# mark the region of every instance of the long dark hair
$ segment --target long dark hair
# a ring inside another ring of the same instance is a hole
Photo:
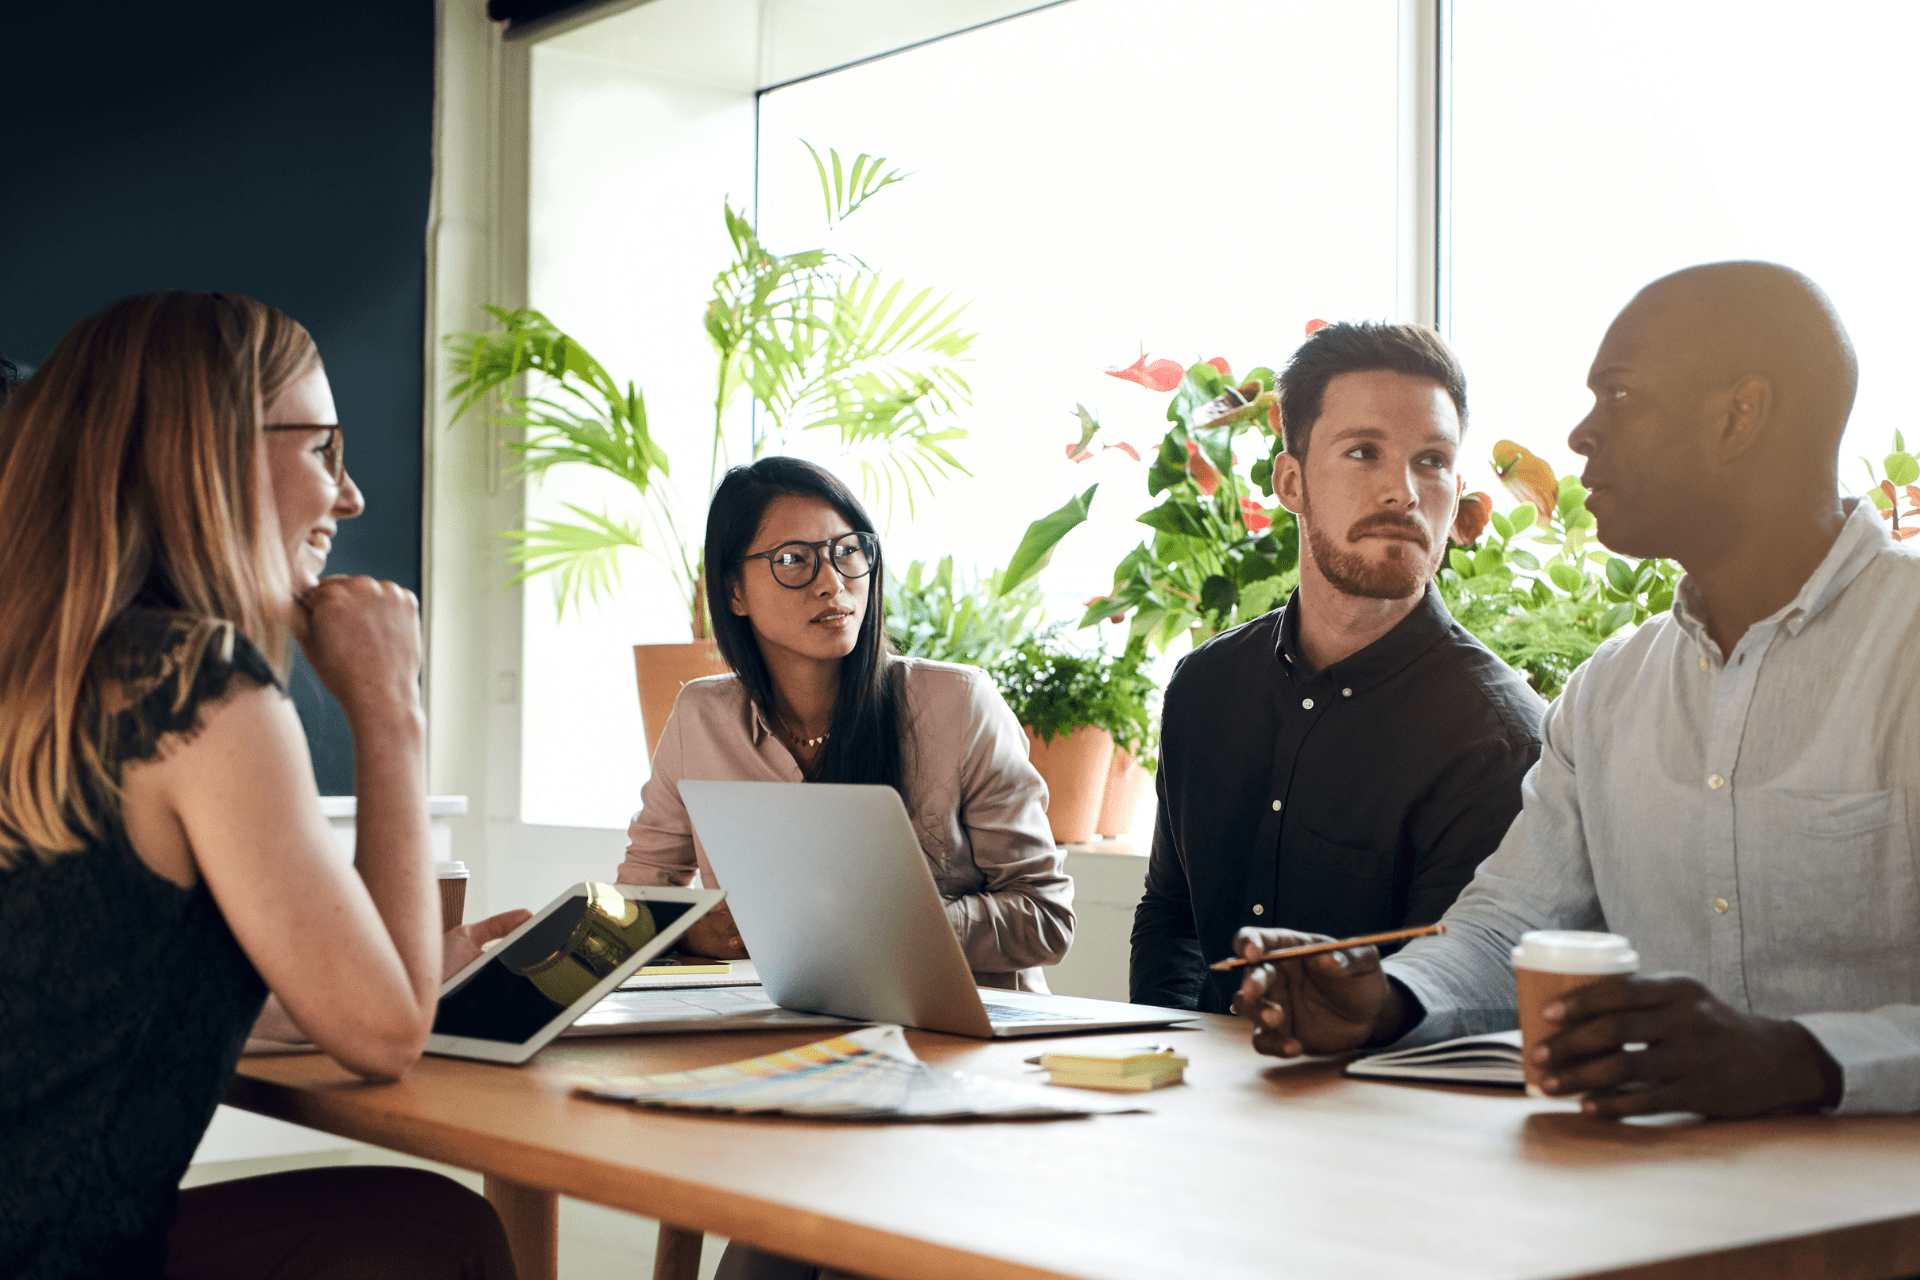
[[[764,718],[771,723],[778,718],[771,678],[749,619],[732,613],[730,597],[769,503],[782,494],[820,500],[833,507],[855,532],[876,533],[874,524],[854,494],[834,474],[813,463],[788,456],[771,456],[728,470],[716,489],[709,509],[705,538],[706,594],[714,638],[721,653]],[[813,766],[805,772],[808,781],[890,785],[905,797],[902,696],[885,632],[885,560],[877,558],[870,574],[867,604],[854,650],[841,661],[839,689],[828,739]],[[835,572],[823,563],[820,572]]]

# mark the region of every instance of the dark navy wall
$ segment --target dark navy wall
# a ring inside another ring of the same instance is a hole
[[[426,224],[430,186],[434,80],[434,21],[431,0],[220,0],[183,6],[109,0],[104,3],[9,3],[0,29],[0,323],[0,352],[25,367],[39,364],[74,321],[123,295],[157,288],[230,289],[275,305],[307,325],[320,347],[348,435],[348,466],[369,500],[367,514],[342,526],[330,571],[373,574],[420,589],[421,439]],[[292,681],[323,794],[352,792],[352,754],[343,714],[301,662]]]

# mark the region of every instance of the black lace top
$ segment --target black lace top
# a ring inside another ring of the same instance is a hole
[[[179,1182],[223,1092],[266,990],[203,884],[183,890],[141,863],[117,820],[86,850],[0,870],[0,1277],[157,1277]],[[164,736],[194,733],[202,707],[247,687],[279,685],[265,657],[236,632],[197,641],[191,619],[178,614],[131,608],[117,619],[96,654],[130,697],[103,745],[115,767],[157,755]],[[183,659],[198,642],[206,645],[197,677],[183,680]]]

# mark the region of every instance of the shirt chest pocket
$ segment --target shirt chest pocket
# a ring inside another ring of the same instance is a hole
[[[1279,858],[1278,915],[1270,918],[1277,925],[1340,937],[1381,931],[1396,927],[1395,896],[1398,861],[1396,854],[1333,842],[1299,825],[1285,835]]]
[[[1751,899],[1765,914],[1764,928],[1772,941],[1803,953],[1807,959],[1871,964],[1891,961],[1909,949],[1920,914],[1920,885],[1901,791],[1843,792],[1769,791],[1745,800],[1752,809],[1741,841],[1740,876],[1755,889]]]

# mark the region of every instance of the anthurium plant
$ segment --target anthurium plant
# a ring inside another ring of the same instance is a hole
[[[1611,554],[1594,541],[1595,518],[1584,507],[1586,491],[1575,475],[1555,477],[1550,465],[1515,442],[1503,440],[1493,446],[1492,464],[1504,487],[1522,503],[1504,513],[1494,510],[1492,498],[1482,491],[1463,495],[1437,585],[1456,621],[1529,679],[1541,696],[1554,697],[1572,671],[1610,635],[1670,608],[1681,571],[1677,563],[1656,559],[1638,561]]]
[[[1867,496],[1883,519],[1890,521],[1890,534],[1897,541],[1906,540],[1920,533],[1920,477],[1920,460],[1907,451],[1902,434],[1896,430],[1893,437],[1893,451],[1883,459],[1884,475],[1877,475],[1872,463],[1863,458],[1870,482]],[[1907,509],[1903,512],[1900,508],[1903,501]]]
[[[1077,407],[1079,438],[1064,451],[1076,463],[1095,456],[1095,448],[1120,450],[1144,467],[1147,496],[1159,500],[1137,519],[1155,532],[1123,557],[1114,570],[1112,592],[1088,601],[1081,627],[1106,619],[1129,624],[1129,639],[1162,649],[1185,632],[1197,642],[1268,611],[1290,591],[1298,572],[1298,529],[1291,515],[1254,497],[1259,489],[1270,484],[1272,442],[1279,434],[1273,370],[1260,367],[1237,379],[1224,357],[1187,366],[1143,355],[1134,364],[1107,372],[1156,393],[1171,393],[1165,415],[1171,426],[1148,457],[1129,443],[1100,443],[1100,422],[1083,406]],[[1087,519],[1098,485],[1031,525],[1006,570],[1007,581],[1016,586],[1040,572],[1063,537]],[[1242,435],[1251,435],[1247,455],[1258,460],[1243,471],[1235,444]]]
[[[843,455],[858,463],[866,488],[907,502],[962,466],[946,447],[967,434],[950,420],[972,395],[960,369],[974,338],[960,328],[961,307],[925,288],[912,292],[860,260],[817,249],[782,255],[765,247],[745,214],[722,207],[733,255],[716,276],[702,322],[716,356],[711,445],[705,492],[711,492],[729,459],[725,426],[742,390],[762,413],[752,456],[785,448],[796,431],[827,430],[837,434]],[[508,442],[525,477],[571,462],[597,467],[631,484],[637,501],[625,514],[596,513],[568,504],[573,520],[541,520],[505,535],[516,543],[509,557],[523,568],[510,582],[558,572],[557,609],[607,591],[619,578],[619,557],[631,548],[650,551],[668,568],[679,590],[696,640],[708,637],[699,535],[676,527],[668,455],[649,434],[643,394],[632,381],[621,386],[583,346],[538,310],[487,307],[498,328],[446,337],[458,381],[450,393],[457,420],[494,393],[503,411],[496,421],[521,433]],[[904,176],[864,153],[847,164],[831,149],[824,158],[811,149],[830,229]],[[535,375],[532,390],[516,390],[528,374]]]

